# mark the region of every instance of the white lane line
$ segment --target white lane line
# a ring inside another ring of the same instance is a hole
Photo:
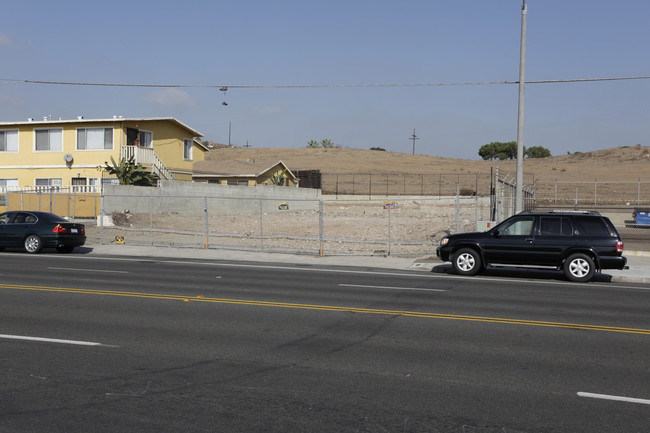
[[[650,405],[650,400],[646,399],[632,398],[620,396],[616,396],[603,394],[598,394],[583,392],[578,392],[577,395],[581,397],[599,399],[618,401],[632,403],[634,403]]]
[[[74,268],[56,267],[48,267],[48,269],[61,270],[79,271],[92,272],[116,273],[120,273],[125,274],[129,273],[128,271],[114,270],[91,269]]]
[[[12,335],[0,334],[0,338],[7,339],[19,340],[30,341],[43,342],[63,344],[77,345],[86,346],[107,346],[100,343],[94,342],[78,341],[74,340],[56,339],[37,337],[22,336]]]
[[[440,289],[416,288],[404,287],[382,286],[368,285],[346,284],[339,284],[339,286],[346,287],[369,288],[374,288],[394,290],[417,291],[429,291],[442,292],[448,290]]]

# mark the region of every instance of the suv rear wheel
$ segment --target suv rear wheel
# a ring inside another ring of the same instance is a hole
[[[589,281],[593,278],[595,271],[595,265],[593,259],[588,255],[581,253],[577,253],[568,257],[563,266],[565,275],[569,280],[577,282],[585,282]]]
[[[455,253],[452,262],[455,273],[462,275],[471,276],[476,274],[482,269],[482,261],[480,255],[476,250],[469,248],[462,248]]]

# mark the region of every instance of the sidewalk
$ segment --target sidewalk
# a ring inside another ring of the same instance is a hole
[[[108,245],[97,245],[89,244],[82,248],[90,250],[90,254],[138,257],[146,256],[184,259],[221,260],[272,263],[286,265],[292,264],[380,268],[398,270],[416,270],[430,272],[435,268],[445,271],[452,265],[441,262],[436,256],[428,256],[414,259],[387,256],[317,256],[241,251],[233,250],[135,246],[114,244]],[[650,283],[650,252],[644,251],[627,251],[623,254],[627,257],[628,269],[620,270],[605,270],[601,275],[606,278],[610,276],[612,282]]]

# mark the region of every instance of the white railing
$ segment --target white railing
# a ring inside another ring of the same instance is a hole
[[[153,148],[147,148],[136,146],[121,146],[120,160],[123,158],[127,160],[131,157],[133,157],[135,162],[144,166],[151,167],[152,173],[159,177],[160,179],[171,180],[175,180],[173,173],[169,170],[156,154]]]
[[[81,193],[96,193],[100,192],[99,187],[94,185],[75,185],[73,186],[34,186],[12,187],[0,186],[0,194],[8,193]]]

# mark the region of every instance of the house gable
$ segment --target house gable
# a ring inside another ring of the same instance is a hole
[[[194,171],[193,180],[199,182],[204,182],[241,185],[245,184],[252,186],[264,184],[269,185],[275,184],[273,178],[279,176],[283,178],[284,186],[298,186],[298,180],[291,171],[282,161],[272,160],[249,160],[245,161],[229,160],[224,161],[205,161],[194,163]]]

